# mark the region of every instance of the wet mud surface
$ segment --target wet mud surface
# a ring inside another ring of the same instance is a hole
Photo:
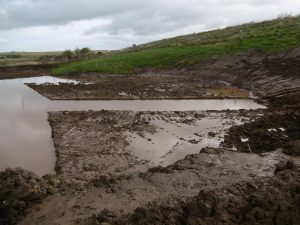
[[[49,120],[53,130],[53,139],[55,144],[57,156],[57,178],[64,183],[65,190],[48,197],[36,210],[35,206],[20,224],[29,224],[33,222],[37,224],[100,224],[104,222],[111,224],[167,224],[163,221],[171,221],[175,224],[189,224],[180,222],[186,215],[181,215],[187,206],[195,204],[195,210],[203,211],[201,207],[209,207],[203,213],[210,209],[209,205],[197,205],[197,199],[214,194],[218,196],[220,190],[233,187],[238,187],[247,181],[256,187],[256,180],[274,176],[275,173],[293,168],[292,157],[284,154],[280,150],[274,151],[261,155],[238,152],[230,148],[216,148],[210,147],[202,149],[194,143],[204,138],[214,139],[220,142],[226,130],[235,123],[250,123],[264,114],[264,110],[248,111],[250,112],[240,111],[210,112],[147,112],[140,113],[111,111],[93,112],[62,112],[50,113]],[[170,129],[179,140],[194,145],[197,153],[193,154],[176,156],[176,152],[169,153],[179,158],[176,162],[172,162],[164,166],[152,164],[151,160],[155,161],[155,157],[150,157],[146,160],[137,155],[134,149],[130,148],[130,134],[136,134],[147,141],[150,136],[161,130],[156,122],[161,120],[168,124],[174,123],[180,126],[186,125],[191,127],[201,120],[208,121],[219,117],[221,129],[217,126],[204,131],[200,129],[196,134],[192,128],[191,139],[182,140],[185,133],[178,134],[174,129]],[[165,209],[158,213],[156,211],[161,209]]]
[[[256,224],[299,224],[300,216],[300,208],[299,201],[300,195],[299,191],[300,175],[299,169],[282,171],[271,178],[260,178],[250,182],[244,182],[220,189],[200,191],[196,196],[185,201],[176,200],[170,204],[149,204],[146,208],[141,207],[136,209],[133,213],[119,217],[109,210],[105,210],[87,220],[87,224],[100,224],[105,221],[109,224],[116,224],[120,225],[131,224],[201,224],[205,225],[216,224],[224,225],[239,224],[247,224],[251,225]]]
[[[205,99],[236,98],[245,99],[250,98],[249,91],[230,86],[226,83],[222,82],[205,80],[200,77],[194,76],[186,76],[186,74],[175,73],[170,75],[169,73],[164,74],[162,73],[155,74],[151,73],[144,73],[146,74],[132,75],[109,75],[87,74],[83,74],[72,77],[84,81],[78,84],[62,84],[58,86],[49,84],[39,85],[31,84],[27,85],[41,94],[53,100],[72,100],[76,99],[81,100],[92,100],[96,99],[103,100],[118,100],[151,99]]]
[[[239,111],[208,112],[203,111],[185,112],[134,112],[130,111],[68,112],[53,112],[49,114],[49,121],[52,128],[52,134],[56,151],[57,158],[56,163],[56,170],[63,178],[66,182],[71,184],[76,183],[78,187],[84,187],[94,179],[100,176],[111,175],[112,177],[125,176],[140,172],[144,172],[148,169],[155,166],[166,166],[172,164],[190,154],[199,153],[202,148],[207,147],[218,147],[229,127],[235,124],[241,124],[248,121],[252,121],[263,114],[264,110],[249,111],[246,116],[244,109]]]

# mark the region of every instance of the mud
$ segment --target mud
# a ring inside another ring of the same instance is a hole
[[[35,174],[31,172],[26,171],[20,168],[15,169],[7,169],[0,173],[0,225],[11,224],[16,224],[18,220],[27,214],[30,209],[35,205],[42,202],[47,196],[51,195],[59,190],[63,187],[62,182],[53,175],[47,175],[41,178]]]
[[[261,99],[269,102],[270,106],[281,107],[295,105],[299,105],[300,93],[300,67],[300,47],[280,54],[273,54],[267,55],[254,50],[253,50],[246,54],[242,54],[231,57],[212,59],[210,62],[196,66],[187,70],[192,74],[198,74],[202,79],[215,80],[224,80],[232,85],[250,90]]]
[[[85,224],[97,215],[107,211],[117,218],[125,215],[134,213],[139,208],[145,208],[151,205],[173,205],[176,201],[184,202],[188,199],[194,197],[202,190],[207,191],[225,187],[245,181],[251,182],[255,177],[263,177],[272,176],[276,169],[277,165],[286,165],[290,164],[288,158],[279,152],[274,152],[262,157],[255,154],[251,155],[244,153],[229,152],[221,149],[208,149],[201,153],[190,155],[174,164],[167,167],[155,167],[143,173],[132,174],[126,177],[102,176],[93,182],[93,185],[86,187],[83,191],[78,190],[76,185],[68,186],[64,194],[58,193],[47,198],[43,203],[38,206],[38,210],[33,209],[20,224]],[[237,160],[242,163],[236,164]]]
[[[49,121],[52,128],[52,134],[56,151],[57,158],[56,163],[56,170],[65,182],[71,185],[76,183],[78,187],[83,188],[96,178],[108,175],[115,178],[119,176],[128,176],[140,172],[144,172],[151,167],[156,166],[165,166],[173,163],[189,154],[198,153],[205,146],[218,147],[222,140],[227,129],[234,124],[241,124],[245,122],[254,120],[263,114],[264,110],[249,111],[245,116],[245,110],[240,111],[214,112],[203,112],[199,111],[189,112],[134,112],[130,111],[68,112],[55,112],[49,114]],[[214,133],[213,137],[210,133]]]
[[[230,86],[223,82],[204,80],[196,76],[187,76],[184,74],[160,74],[119,75],[113,75],[83,74],[72,77],[83,81],[85,81],[75,85],[71,84],[62,84],[59,86],[48,84],[41,85],[29,84],[28,86],[32,88],[41,94],[53,100],[69,100],[73,99],[82,100],[92,100],[96,99],[101,100],[110,100],[163,99],[220,99],[225,98],[246,99],[250,98],[249,91]]]
[[[28,66],[20,66],[4,67],[0,67],[0,80],[5,79],[23,78],[30,77],[42,76],[46,76],[50,75],[51,72],[49,71],[56,65],[32,65]]]
[[[298,107],[293,109],[283,111],[276,111],[266,112],[264,117],[260,118],[253,122],[247,123],[241,126],[235,126],[229,129],[228,135],[225,136],[224,144],[223,142],[222,145],[224,147],[230,147],[234,146],[238,151],[245,152],[263,153],[264,152],[272,151],[279,148],[286,149],[286,153],[295,155],[299,154],[297,148],[296,144],[293,143],[300,139],[300,111]]]
[[[299,224],[300,216],[300,207],[299,203],[300,197],[299,189],[300,181],[300,173],[299,168],[278,173],[275,177],[269,178],[260,178],[253,181],[230,185],[229,187],[213,190],[200,191],[196,196],[185,201],[176,200],[169,204],[150,204],[145,207],[139,207],[133,213],[121,216],[118,216],[109,210],[105,210],[87,220],[87,224],[114,224],[118,225],[133,224],[137,225],[148,224],[187,224],[191,225],[195,224],[208,225],[215,224],[219,225],[256,224],[288,224],[295,225]]]
[[[281,54],[269,55],[253,50],[247,53],[234,56],[220,57],[215,57],[207,62],[188,68],[159,71],[149,69],[145,70],[140,70],[136,75],[112,75],[90,74],[73,74],[73,78],[91,82],[91,84],[80,84],[74,85],[66,84],[59,87],[51,85],[29,85],[34,89],[43,95],[51,99],[61,100],[62,99],[181,99],[214,98],[250,98],[252,92],[261,99],[268,102],[270,106],[281,107],[285,105],[294,105],[299,104],[300,92],[299,66],[300,64],[300,49],[298,48]]]
[[[129,148],[128,133],[135,133],[146,140],[159,129],[154,120],[161,120],[169,124],[192,126],[199,121],[209,118],[221,118],[224,134],[227,129],[240,119],[240,123],[253,121],[264,114],[264,110],[248,111],[242,110],[240,111],[213,112],[148,112],[138,113],[113,111],[87,112],[64,112],[50,113],[49,121],[52,127],[57,156],[56,170],[58,179],[64,181],[66,190],[62,193],[58,192],[49,197],[41,204],[37,206],[38,210],[33,209],[20,224],[97,224],[102,222],[127,224],[127,220],[135,218],[132,224],[166,224],[163,220],[168,221],[168,211],[162,211],[162,218],[155,223],[147,217],[136,215],[150,206],[155,206],[155,210],[159,210],[162,205],[171,207],[175,204],[188,202],[190,198],[194,198],[202,191],[209,192],[244,182],[250,182],[259,177],[270,177],[279,172],[292,167],[291,157],[283,154],[280,150],[261,155],[236,152],[230,148],[206,148],[201,150],[196,144],[197,153],[188,155],[174,163],[164,166],[153,166],[150,159],[146,160],[138,156]],[[206,130],[207,137],[219,139],[222,135],[219,127]],[[197,133],[190,139],[205,138]],[[184,133],[180,135],[171,129],[180,141]],[[180,219],[176,217],[172,219],[175,224],[179,223]],[[176,209],[176,213],[181,213],[180,204]],[[187,138],[184,143],[190,143]]]

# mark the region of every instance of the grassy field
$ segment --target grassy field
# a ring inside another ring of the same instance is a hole
[[[35,65],[45,63],[38,59],[40,59],[40,57],[45,56],[56,56],[61,54],[63,52],[3,52],[5,53],[0,53],[0,66],[11,66],[30,65]]]
[[[141,45],[134,47],[125,49],[113,55],[75,63],[69,64],[53,69],[53,74],[58,75],[69,75],[73,73],[87,72],[114,73],[128,74],[133,73],[135,69],[148,67],[161,69],[179,67],[183,67],[199,63],[215,56],[231,55],[248,51],[253,48],[269,53],[281,52],[300,45],[300,16],[295,17],[288,17],[257,23],[251,23],[223,29],[172,38]]]

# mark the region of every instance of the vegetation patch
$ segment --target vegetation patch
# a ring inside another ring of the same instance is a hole
[[[76,73],[96,72],[100,73],[129,74],[133,73],[138,69],[152,68],[161,69],[184,67],[200,63],[211,58],[246,52],[252,49],[256,49],[266,53],[275,53],[285,51],[300,45],[300,16],[296,17],[286,17],[259,23],[251,23],[223,29],[173,38],[132,47],[94,59],[63,65],[52,70],[54,75],[68,75]]]

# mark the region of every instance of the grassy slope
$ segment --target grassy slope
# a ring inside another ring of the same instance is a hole
[[[181,67],[195,64],[214,56],[230,55],[247,51],[250,49],[255,48],[265,52],[280,52],[300,45],[300,16],[279,19],[257,23],[253,23],[207,32],[183,36],[150,43],[127,49],[114,55],[108,56],[86,61],[69,64],[54,69],[52,74],[59,75],[69,75],[73,73],[86,72],[115,73],[123,73],[128,74],[132,73],[135,69],[148,67],[159,68]]]

